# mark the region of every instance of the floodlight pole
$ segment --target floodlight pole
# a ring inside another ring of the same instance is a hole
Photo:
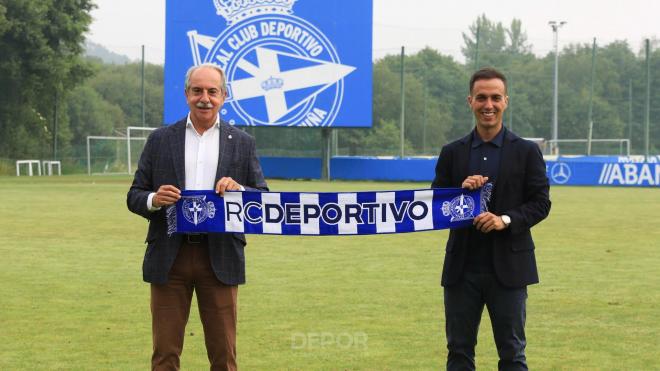
[[[53,160],[57,160],[58,142],[58,89],[56,86],[55,93],[55,99],[53,117],[53,152],[52,157],[53,155]]]
[[[423,140],[422,147],[422,154],[426,154],[426,140],[427,118],[427,107],[428,89],[427,85],[425,85],[424,86],[424,102],[423,121],[423,125],[422,142]],[[425,83],[426,84],[426,80]]]
[[[633,115],[633,108],[632,104],[633,104],[632,100],[633,96],[633,90],[632,79],[629,80],[628,99],[628,136],[629,144],[630,146],[630,141],[632,141],[632,135]]]
[[[649,139],[650,117],[650,60],[649,56],[650,52],[650,40],[646,38],[645,43],[645,48],[646,70],[646,90],[645,113],[645,161],[649,161]]]
[[[592,147],[593,127],[593,100],[594,90],[595,68],[596,40],[596,38],[593,39],[592,54],[590,92],[589,100],[588,121],[588,134],[587,155],[590,156]]]
[[[142,123],[142,127],[146,127],[145,120],[145,47],[146,46],[142,45],[142,49],[141,72],[141,105]]]
[[[554,85],[553,108],[553,119],[552,136],[554,147],[550,149],[553,154],[558,154],[558,85],[558,32],[559,28],[563,26],[567,22],[563,21],[550,21],[548,24],[550,25],[553,31],[554,41],[555,61],[554,64]]]
[[[323,145],[322,150],[322,163],[321,174],[322,180],[329,181],[331,176],[330,171],[331,149],[331,130],[333,129],[327,128],[322,128],[322,141]]]
[[[405,84],[404,71],[405,73],[404,65],[405,49],[403,45],[401,48],[401,65],[400,86],[401,90],[400,95],[401,102],[400,123],[400,157],[402,158],[404,157],[405,137]]]

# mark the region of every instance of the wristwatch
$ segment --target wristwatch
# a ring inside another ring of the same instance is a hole
[[[507,215],[501,215],[501,218],[506,228],[507,227],[511,224],[511,218]]]

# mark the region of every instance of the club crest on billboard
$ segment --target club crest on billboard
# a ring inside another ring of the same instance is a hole
[[[196,1],[168,0],[167,7],[165,82],[165,122],[171,123],[184,117],[188,110],[183,95],[183,78],[186,70],[192,65],[211,63],[219,65],[226,72],[228,96],[221,110],[221,117],[233,125],[262,126],[337,127],[371,127],[371,52],[372,0],[358,2],[343,0],[327,1],[305,0],[200,0]]]

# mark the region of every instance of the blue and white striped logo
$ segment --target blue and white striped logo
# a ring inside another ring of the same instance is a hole
[[[457,188],[440,189],[409,190],[399,191],[319,193],[297,192],[227,192],[223,198],[211,191],[184,191],[181,200],[175,205],[176,213],[168,212],[169,231],[182,233],[227,232],[258,234],[299,235],[357,235],[412,232],[468,226],[479,212],[486,210],[487,197],[483,196],[481,190],[473,191]],[[193,219],[191,214],[203,208],[214,211],[214,217]],[[197,208],[191,200],[201,200]]]

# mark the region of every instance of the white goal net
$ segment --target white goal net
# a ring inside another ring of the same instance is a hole
[[[137,165],[137,163],[144,147],[149,132],[157,129],[150,127],[127,127],[126,132],[126,136],[87,136],[87,167],[89,175],[96,174],[132,174]]]

